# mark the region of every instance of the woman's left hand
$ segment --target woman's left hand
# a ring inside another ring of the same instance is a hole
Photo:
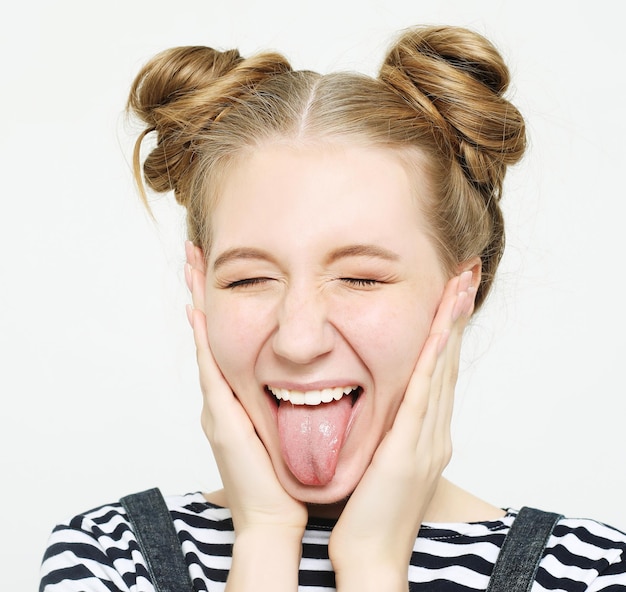
[[[466,271],[448,282],[429,334],[423,347],[392,427],[378,447],[370,465],[346,505],[331,535],[328,551],[336,573],[338,590],[406,590],[408,566],[417,534],[452,452],[450,430],[454,393],[458,370],[463,331],[473,311],[476,289],[471,285],[472,271]]]

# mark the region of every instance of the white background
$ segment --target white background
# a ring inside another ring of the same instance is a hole
[[[4,590],[36,590],[39,562],[52,526],[73,514],[156,484],[167,494],[216,488],[220,483],[198,421],[200,401],[191,335],[183,312],[187,297],[182,274],[184,227],[180,210],[168,198],[154,201],[157,223],[150,222],[135,193],[128,164],[133,129],[124,121],[123,109],[130,82],[142,64],[156,52],[174,45],[205,44],[220,48],[238,47],[244,55],[265,48],[285,52],[297,69],[355,69],[374,74],[392,36],[401,28],[421,22],[467,25],[489,36],[503,53],[514,75],[511,96],[527,118],[530,144],[526,160],[509,174],[505,200],[510,240],[495,294],[473,325],[466,344],[455,419],[455,455],[447,476],[499,506],[532,505],[573,515],[592,517],[626,529],[625,345],[624,176],[626,135],[623,30],[616,3],[609,2],[357,0],[192,2],[155,0],[94,2],[38,0],[4,8],[0,26],[0,164],[2,187],[0,217],[0,463],[2,516],[0,587]]]

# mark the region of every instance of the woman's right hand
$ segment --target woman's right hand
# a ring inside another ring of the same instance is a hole
[[[275,590],[296,590],[301,543],[308,516],[306,505],[288,495],[278,480],[267,452],[244,409],[223,376],[217,365],[210,349],[204,312],[205,264],[202,250],[190,243],[186,243],[187,264],[184,273],[192,296],[193,305],[187,308],[189,321],[193,329],[203,399],[202,426],[211,446],[222,480],[228,505],[232,515],[236,538],[233,553],[233,564],[228,582],[229,590],[263,589],[264,580]]]

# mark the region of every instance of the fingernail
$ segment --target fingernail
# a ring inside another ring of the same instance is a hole
[[[191,327],[193,328],[193,307],[189,304],[187,304],[185,308],[188,321]]]
[[[469,318],[472,314],[474,309],[475,301],[477,293],[477,288],[473,286],[470,286],[467,292],[468,296],[466,306],[465,315]]]

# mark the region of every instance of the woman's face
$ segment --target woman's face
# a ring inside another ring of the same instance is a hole
[[[340,144],[300,147],[276,143],[263,147],[242,160],[227,176],[211,221],[213,241],[207,267],[206,312],[210,344],[219,367],[248,414],[268,452],[281,484],[292,497],[310,503],[329,504],[347,497],[357,485],[385,433],[390,429],[440,300],[446,278],[424,226],[424,220],[415,202],[426,190],[426,183],[411,181],[394,151]]]

